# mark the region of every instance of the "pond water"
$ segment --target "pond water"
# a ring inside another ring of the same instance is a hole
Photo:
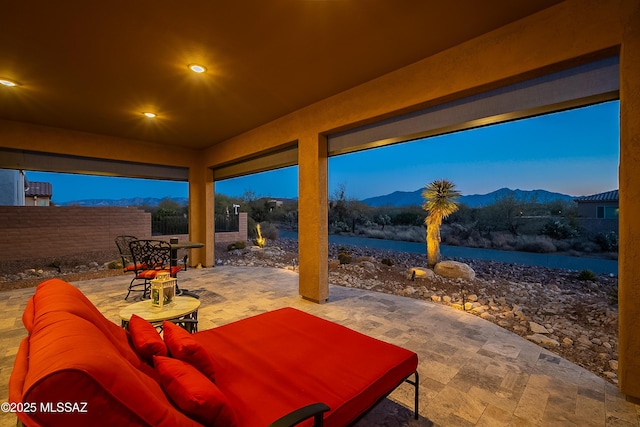
[[[585,269],[591,270],[595,273],[611,274],[618,275],[618,264],[616,260],[582,257],[575,257],[563,255],[534,253],[475,248],[456,246],[441,245],[441,253],[443,257],[450,257],[491,260],[509,263],[579,271]],[[420,243],[335,235],[329,235],[329,242],[341,245],[350,245],[405,252],[426,254],[426,248],[424,243]],[[280,237],[297,239],[297,232],[279,230]]]

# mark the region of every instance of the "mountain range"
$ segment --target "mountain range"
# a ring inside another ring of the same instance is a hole
[[[119,206],[123,207],[147,205],[156,207],[162,201],[168,199],[181,205],[188,205],[188,198],[182,197],[166,197],[162,198],[148,197],[137,197],[133,198],[113,199],[88,199],[56,203],[60,206]]]
[[[539,189],[535,190],[514,190],[507,188],[502,188],[486,194],[462,195],[457,201],[470,207],[481,207],[489,205],[503,198],[512,196],[516,200],[522,202],[529,202],[546,203],[558,200],[565,201],[572,201],[577,197],[559,193],[551,192]],[[422,188],[412,192],[396,191],[386,195],[368,198],[360,201],[372,207],[391,206],[397,207],[402,206],[411,206],[415,205],[420,206],[425,202],[421,194],[423,190]]]
[[[486,194],[463,195],[457,201],[470,207],[480,207],[489,205],[503,198],[512,196],[516,200],[522,202],[529,202],[546,203],[558,200],[565,201],[572,201],[578,196],[572,196],[539,189],[535,190],[514,190],[507,188],[502,188]],[[143,205],[156,206],[163,200],[168,199],[182,205],[188,205],[188,198],[180,197],[167,197],[163,198],[145,197],[136,197],[134,198],[112,199],[89,199],[57,203],[61,206],[139,206]],[[395,207],[406,206],[420,206],[425,202],[421,194],[423,190],[422,188],[412,192],[396,191],[390,194],[363,199],[361,202],[373,207],[391,206]]]

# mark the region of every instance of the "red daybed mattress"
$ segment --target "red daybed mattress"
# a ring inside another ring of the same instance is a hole
[[[364,335],[342,326],[292,308],[283,308],[192,335],[212,356],[215,366],[216,383],[228,398],[241,426],[265,426],[295,409],[317,402],[323,402],[331,408],[324,418],[326,426],[344,426],[354,421],[416,371],[418,361],[416,353]],[[308,420],[304,425],[311,425],[313,420]]]

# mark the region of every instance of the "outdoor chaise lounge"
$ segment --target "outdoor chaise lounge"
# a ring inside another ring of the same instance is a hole
[[[167,322],[164,329],[164,340],[148,322],[133,316],[128,332],[106,319],[76,287],[57,279],[51,279],[39,285],[24,311],[23,322],[29,334],[21,343],[9,383],[9,400],[12,407],[23,410],[15,415],[27,426],[197,426],[201,425],[257,427],[264,426],[305,425],[345,426],[353,423],[406,380],[414,386],[416,419],[418,389],[417,356],[414,352],[372,338],[342,326],[292,308],[282,308],[191,335],[179,327]]]

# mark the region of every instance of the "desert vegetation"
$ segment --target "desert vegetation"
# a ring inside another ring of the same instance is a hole
[[[539,203],[534,200],[523,201],[510,197],[504,197],[489,205],[481,207],[469,207],[463,204],[458,204],[458,210],[443,219],[440,230],[442,244],[456,246],[541,253],[560,253],[577,256],[594,255],[613,259],[617,259],[618,237],[616,232],[595,232],[581,227],[575,203],[562,201]],[[421,206],[387,207],[372,207],[347,196],[346,188],[342,184],[329,198],[328,224],[330,233],[350,236],[416,242],[426,242],[425,211]],[[249,192],[239,199],[216,194],[216,212],[223,212],[235,203],[240,205],[240,211],[249,213],[249,240],[255,240],[256,225],[260,223],[263,236],[272,241],[278,239],[279,230],[297,230],[297,199],[281,200],[277,204],[273,199],[260,197]]]

